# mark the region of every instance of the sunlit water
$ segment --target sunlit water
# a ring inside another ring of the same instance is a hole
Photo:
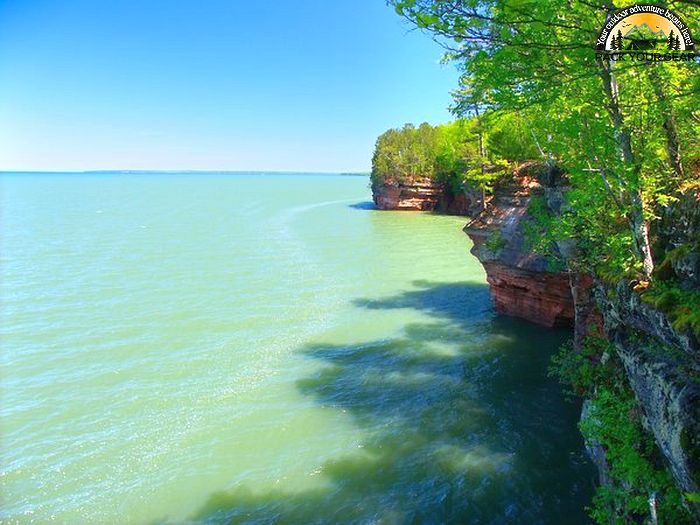
[[[469,254],[469,240],[461,231],[465,218],[370,210],[367,178],[331,176],[180,175],[40,176],[1,176],[1,466],[2,522],[7,523],[180,523],[184,522],[319,523],[582,523],[593,480],[576,427],[577,407],[565,403],[556,384],[546,374],[548,358],[566,335],[493,315],[481,265]]]

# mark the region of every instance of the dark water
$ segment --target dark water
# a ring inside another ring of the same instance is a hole
[[[363,452],[324,463],[323,472],[332,481],[329,488],[297,494],[274,491],[251,492],[243,488],[214,496],[196,516],[201,520],[264,523],[272,516],[278,523],[328,523],[344,521],[390,523],[588,523],[583,508],[591,494],[593,474],[581,451],[581,439],[575,432],[577,410],[561,402],[559,388],[544,376],[550,350],[560,344],[566,333],[546,333],[522,322],[499,318],[473,325],[460,309],[465,303],[455,298],[480,291],[472,285],[426,285],[422,290],[367,304],[367,308],[415,308],[435,314],[435,322],[408,324],[402,336],[387,340],[368,341],[353,345],[309,345],[304,352],[325,364],[320,372],[297,383],[301,392],[325,406],[348,410],[359,427],[371,429],[371,436],[362,444]],[[431,350],[436,340],[457,349],[453,355]],[[474,352],[475,343],[483,350]]]

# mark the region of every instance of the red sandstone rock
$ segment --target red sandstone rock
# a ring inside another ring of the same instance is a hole
[[[481,192],[460,192],[454,195],[442,185],[427,179],[417,179],[409,182],[390,182],[383,184],[374,185],[372,189],[374,202],[377,208],[383,210],[434,211],[458,215],[473,215],[481,211]]]
[[[548,327],[561,326],[573,326],[575,317],[574,302],[568,273],[563,271],[552,271],[546,258],[529,249],[525,240],[524,225],[529,220],[528,205],[533,195],[544,195],[544,190],[533,176],[520,172],[507,182],[498,187],[488,208],[465,227],[465,231],[473,241],[472,253],[482,262],[486,271],[495,307],[499,313],[519,317]]]
[[[574,319],[574,307],[568,277],[565,273],[535,272],[509,267],[496,262],[483,263],[487,273],[487,279],[491,287],[491,294],[497,311],[501,314],[520,317],[529,321],[549,327],[572,326]]]
[[[376,187],[373,187],[373,197],[375,204],[379,209],[386,210],[400,210],[431,211],[435,209],[443,193],[442,186],[427,180],[418,180],[407,183],[399,183],[387,184]]]

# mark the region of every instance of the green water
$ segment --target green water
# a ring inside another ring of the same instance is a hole
[[[2,289],[0,379],[0,518],[3,523],[302,523],[583,523],[593,476],[576,429],[577,407],[565,403],[556,384],[546,376],[547,359],[566,335],[493,315],[482,268],[469,254],[469,241],[461,231],[465,218],[370,210],[366,177],[216,175],[10,176],[0,176],[1,205],[0,276]]]

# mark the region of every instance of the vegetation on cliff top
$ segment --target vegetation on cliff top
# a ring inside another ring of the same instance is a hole
[[[455,194],[463,189],[480,188],[488,192],[513,163],[537,157],[537,152],[532,139],[528,136],[523,119],[515,114],[487,115],[477,117],[461,119],[454,122],[433,126],[423,123],[418,126],[407,124],[401,129],[389,129],[377,139],[373,156],[371,178],[373,185],[404,182],[427,179],[444,185]]]
[[[596,58],[595,41],[606,20],[617,8],[609,2],[562,2],[558,0],[521,1],[501,0],[448,1],[440,0],[390,0],[398,13],[429,33],[447,49],[446,59],[456,62],[463,73],[455,97],[455,114],[464,118],[487,114],[516,113],[522,120],[543,160],[561,165],[569,175],[571,186],[567,207],[553,235],[563,238],[575,237],[580,240],[577,261],[584,268],[597,268],[614,275],[651,280],[655,261],[650,233],[665,207],[672,203],[687,182],[698,177],[697,168],[700,155],[700,78],[697,61],[649,63]],[[690,0],[677,0],[673,5],[687,20],[700,19],[700,5]]]
[[[446,48],[446,60],[455,61],[462,73],[453,108],[457,117],[468,120],[500,115],[517,115],[546,167],[560,166],[567,174],[569,189],[557,215],[535,201],[530,211],[537,221],[541,248],[573,240],[565,261],[570,271],[593,273],[604,281],[630,280],[646,302],[665,312],[676,330],[692,330],[700,338],[700,294],[696,279],[674,273],[670,260],[680,251],[699,248],[690,231],[683,238],[662,238],[661,227],[671,208],[690,193],[697,195],[700,170],[700,63],[696,60],[657,62],[612,59],[609,55],[597,54],[594,46],[603,25],[627,1],[562,2],[558,0],[389,0],[399,14],[430,34]],[[556,362],[559,373],[577,393],[591,398],[591,412],[580,426],[587,439],[601,444],[608,459],[613,486],[599,488],[590,514],[600,523],[637,523],[649,516],[648,497],[657,493],[659,523],[683,523],[691,521],[648,433],[642,427],[638,406],[612,349],[605,350],[595,346],[579,353],[566,348]],[[686,20],[700,20],[700,4],[695,0],[676,0],[668,5]],[[508,156],[514,153],[480,151],[482,155]],[[698,496],[685,494],[687,502]]]

